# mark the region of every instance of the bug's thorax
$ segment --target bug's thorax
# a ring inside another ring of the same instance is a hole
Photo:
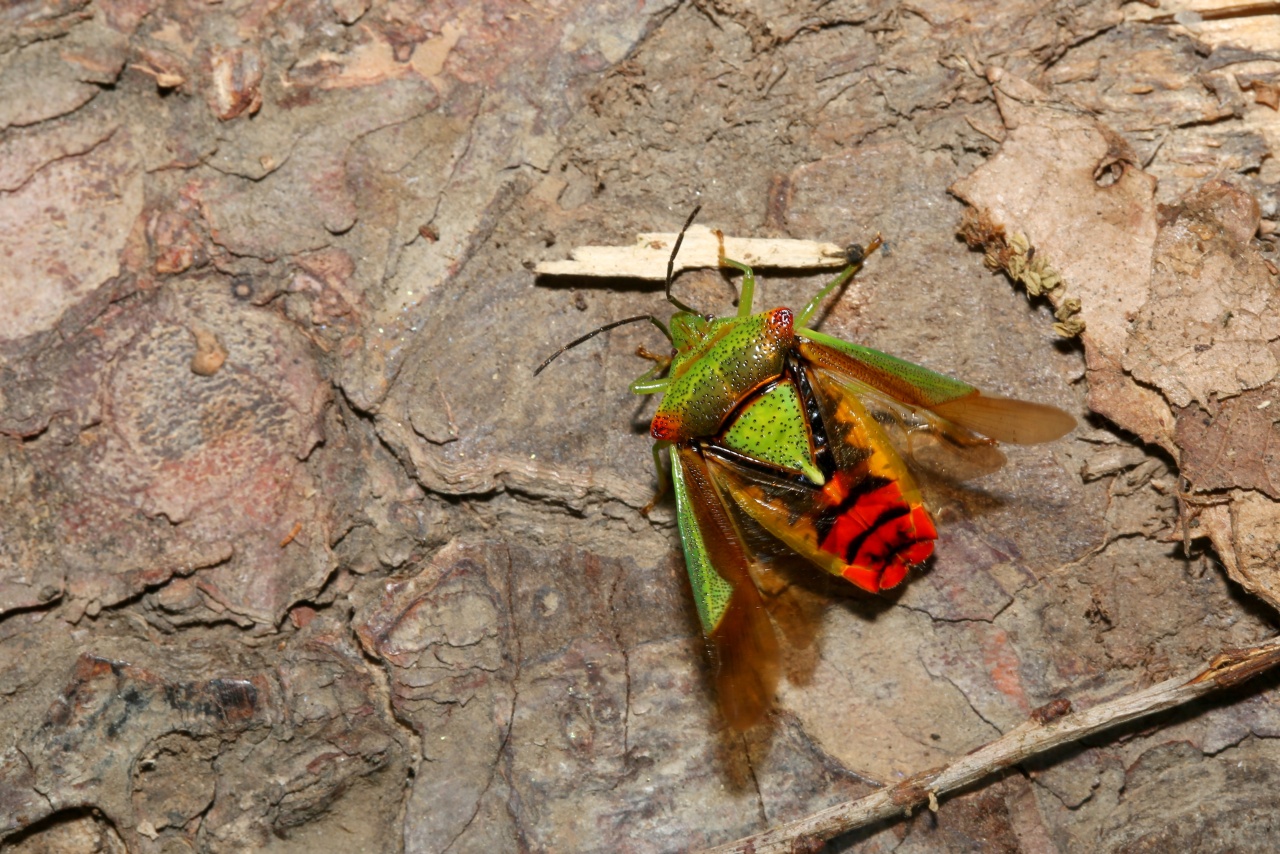
[[[708,320],[689,314],[677,315],[671,324],[676,351],[670,370],[670,381],[651,426],[651,434],[655,439],[677,442],[713,435],[743,396],[782,374],[787,354],[795,344],[794,316],[790,309],[778,308],[749,316]]]

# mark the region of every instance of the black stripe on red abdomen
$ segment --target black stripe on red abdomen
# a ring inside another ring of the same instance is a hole
[[[925,508],[906,502],[897,483],[883,478],[867,477],[850,489],[849,479],[841,471],[823,491],[835,506],[825,516],[827,521],[821,533],[820,548],[847,564],[842,574],[853,583],[872,592],[897,585],[902,579],[910,566],[922,562],[931,555],[937,532]]]

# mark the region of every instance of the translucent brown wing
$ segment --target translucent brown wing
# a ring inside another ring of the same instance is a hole
[[[813,340],[799,342],[798,352],[814,373],[860,397],[914,463],[949,478],[961,480],[989,473],[1001,467],[1006,459],[994,443],[1037,444],[1060,438],[1076,426],[1075,418],[1054,406],[987,395],[970,385],[878,351],[818,333],[805,331]]]
[[[760,721],[773,701],[779,669],[779,649],[776,635],[750,570],[752,559],[741,531],[735,523],[699,452],[687,446],[672,448],[677,511],[688,568],[713,665],[719,703],[727,722],[737,730],[746,730]]]

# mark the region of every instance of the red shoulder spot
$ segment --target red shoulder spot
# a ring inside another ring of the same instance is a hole
[[[793,337],[794,333],[794,314],[789,308],[776,308],[769,313],[767,325],[771,333],[778,338],[785,339]]]
[[[676,441],[680,433],[680,425],[678,421],[667,415],[659,415],[655,416],[651,424],[651,435],[654,439],[668,441]]]

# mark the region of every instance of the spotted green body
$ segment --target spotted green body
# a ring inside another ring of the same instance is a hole
[[[749,401],[726,427],[720,440],[721,445],[750,459],[762,461],[803,476],[816,487],[825,484],[825,477],[815,463],[804,412],[794,384],[788,381],[777,383]]]
[[[689,313],[681,313],[673,319],[672,332],[676,350],[660,403],[652,425],[651,434],[660,441],[678,442],[714,434],[737,404],[750,392],[781,374],[786,356],[795,343],[793,316],[789,309],[781,308],[765,313],[709,321]]]

